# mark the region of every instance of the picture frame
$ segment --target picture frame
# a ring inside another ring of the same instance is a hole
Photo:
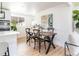
[[[51,28],[53,27],[53,14],[49,14],[48,17],[48,27]]]
[[[41,16],[41,26],[45,27],[48,26],[48,15],[45,15]]]
[[[53,14],[49,14],[41,16],[41,25],[44,27],[52,28],[53,26]]]

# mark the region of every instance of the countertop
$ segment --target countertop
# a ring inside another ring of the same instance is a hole
[[[0,34],[0,36],[4,36],[11,35],[19,34],[19,32],[15,31],[1,31]]]

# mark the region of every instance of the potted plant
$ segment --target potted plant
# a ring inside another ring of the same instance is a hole
[[[79,10],[73,10],[73,19],[75,23],[76,29],[79,33]]]
[[[14,20],[12,20],[11,23],[11,30],[16,31],[17,30],[16,26],[17,22]]]

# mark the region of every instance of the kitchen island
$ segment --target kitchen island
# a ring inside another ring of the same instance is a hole
[[[9,50],[10,56],[16,56],[17,54],[17,36],[19,33],[20,32],[12,31],[1,31],[0,34],[0,42],[7,42],[9,46]]]

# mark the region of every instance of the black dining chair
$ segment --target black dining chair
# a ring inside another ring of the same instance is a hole
[[[30,41],[32,37],[33,34],[30,30],[30,28],[26,28],[25,30],[26,34],[27,39],[26,37],[26,44],[28,41],[30,46]]]
[[[54,49],[56,48],[53,42],[53,40],[57,33],[55,33],[51,36],[53,37],[46,36],[45,38],[45,42],[47,42],[49,44],[47,50],[46,51],[46,55],[48,53],[51,46],[52,45]]]
[[[40,35],[39,32],[41,30],[35,29],[33,29],[33,33],[34,45],[34,50],[36,46],[36,42],[38,42],[38,36]]]
[[[43,37],[41,36],[40,31],[39,29],[35,29],[33,30],[34,34],[33,32],[34,36],[33,35],[34,43],[34,50],[36,46],[37,41],[39,44],[39,53],[41,48],[41,43],[44,42],[44,46],[46,47],[46,45]],[[46,48],[45,47],[45,49],[46,49]]]

